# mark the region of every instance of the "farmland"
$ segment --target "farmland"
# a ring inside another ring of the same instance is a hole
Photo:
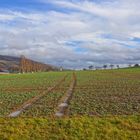
[[[139,117],[140,113],[140,68],[136,68],[132,69],[103,70],[91,71],[78,71],[74,72],[76,76],[74,80],[72,71],[58,72],[54,72],[26,74],[20,74],[0,75],[0,132],[0,139],[22,139],[21,135],[25,135],[25,139],[29,139],[30,136],[34,139],[77,139],[77,137],[80,139],[111,139],[112,137],[116,137],[116,139],[136,139],[136,140],[140,138],[140,121]],[[67,94],[73,81],[76,83],[73,88],[72,93],[72,97],[70,97],[68,103],[65,104],[68,106],[63,117],[59,118],[55,115],[56,111],[59,110],[60,104],[64,103],[68,96]],[[19,108],[23,109],[17,118],[9,118],[8,115]],[[30,103],[29,107],[25,109],[21,106],[24,104],[26,105],[26,103]],[[15,128],[16,125],[20,128]],[[34,130],[29,130],[34,127]],[[81,133],[84,131],[85,129],[85,133]],[[70,128],[67,130],[65,129]]]
[[[27,100],[40,94],[42,91],[47,90],[47,88],[53,85],[55,80],[57,81],[59,79],[65,75],[65,73],[53,73],[49,74],[42,73],[38,74],[34,74],[16,75],[4,75],[0,76],[1,80],[0,81],[0,113],[1,117],[7,115],[13,110],[14,110],[23,103]]]
[[[91,115],[126,115],[139,114],[140,112],[140,71],[135,71],[119,70],[115,70],[113,71],[107,71],[83,72],[78,72],[77,75],[78,79],[77,86],[75,90],[75,93],[72,100],[70,108],[70,114],[73,115],[77,114],[82,115],[86,114]]]

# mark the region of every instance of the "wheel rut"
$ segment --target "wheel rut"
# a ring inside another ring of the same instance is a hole
[[[74,73],[73,72],[72,82],[70,84],[69,88],[66,92],[65,96],[63,96],[60,103],[57,108],[57,111],[55,113],[55,117],[61,117],[66,116],[69,104],[71,99],[73,95],[74,89],[76,85],[76,80],[77,82],[76,78],[76,74]]]
[[[42,92],[41,94],[30,99],[25,102],[15,110],[10,113],[7,117],[13,117],[11,118],[16,117],[17,117],[24,111],[30,107],[34,104],[39,100],[44,97],[47,93],[51,92],[62,84],[65,80],[67,76],[66,74],[62,79],[57,82],[55,82],[57,83],[53,85],[53,86],[48,88],[47,91]]]

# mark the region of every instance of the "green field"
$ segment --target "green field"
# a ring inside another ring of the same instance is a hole
[[[94,115],[126,115],[139,114],[140,112],[140,70],[134,69],[136,70],[111,70],[103,71],[83,72],[77,72],[77,76],[78,80],[77,81],[77,85],[70,108],[70,114],[73,115],[78,114],[85,115],[83,114]]]
[[[19,75],[21,74],[13,75],[1,75],[0,78],[0,116],[3,117],[6,115],[8,115],[11,111],[15,109],[19,106],[23,104],[26,100],[38,95],[39,94],[43,91],[44,91],[50,86],[54,84],[54,81],[56,81],[65,75],[67,74],[65,73],[57,73],[51,72],[53,73],[43,73],[31,74],[27,74]]]
[[[89,71],[76,71],[76,84],[73,91],[73,95],[69,102],[68,107],[65,111],[64,117],[58,119],[55,115],[55,113],[58,109],[59,104],[65,99],[67,91],[68,90],[73,79],[72,77],[73,71],[59,72],[38,73],[30,74],[22,74],[0,75],[0,140],[7,139],[11,139],[16,140],[21,139],[25,140],[32,139],[44,140],[48,139],[61,140],[61,139],[68,140],[92,140],[96,139],[103,140],[101,139],[120,140],[126,139],[140,140],[140,71],[139,67],[134,69],[103,70]],[[7,115],[17,109],[28,100],[32,100],[32,98],[42,94],[45,93],[43,97],[34,103],[28,108],[23,111],[17,118],[7,118]],[[59,86],[58,86],[50,92],[46,90],[59,82]],[[60,83],[60,80],[64,78],[66,76],[65,80]]]

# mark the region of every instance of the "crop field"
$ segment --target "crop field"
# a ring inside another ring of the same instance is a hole
[[[53,116],[55,112],[56,107],[57,109],[58,104],[63,96],[65,95],[66,90],[67,90],[70,83],[70,75],[65,79],[64,83],[63,83],[51,92],[46,94],[44,97],[45,98],[42,98],[35,103],[31,109],[26,110],[21,114],[22,118],[23,116],[26,117],[31,117],[33,116],[38,117],[42,117],[50,115]]]
[[[14,110],[21,105],[26,101],[29,99],[38,95],[44,91],[46,91],[48,87],[51,87],[54,83],[65,75],[65,73],[53,73],[49,74],[43,73],[39,73],[41,74],[33,74],[15,75],[1,75],[0,78],[0,116],[3,117],[7,115],[13,110]]]
[[[140,140],[140,68],[134,68],[132,69],[102,70],[90,71],[75,71],[53,72],[25,74],[20,74],[0,75],[0,139],[12,139],[16,140],[21,139],[39,139],[44,140],[49,139],[60,140],[58,139],[71,140],[84,139],[91,140],[95,139],[99,140],[104,139],[108,140],[109,139],[129,139]]]
[[[140,71],[115,70],[113,71],[109,70],[107,71],[103,71],[83,72],[78,72],[77,75],[77,88],[76,86],[75,91],[70,107],[70,115],[76,115],[74,114],[82,115],[86,114],[91,115],[121,115],[126,115],[139,114],[140,112]]]

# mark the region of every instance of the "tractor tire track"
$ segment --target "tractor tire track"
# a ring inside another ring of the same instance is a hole
[[[55,114],[56,117],[62,117],[66,115],[67,114],[67,110],[71,99],[73,95],[74,89],[76,85],[76,80],[77,82],[76,78],[76,74],[74,73],[73,72],[72,82],[70,84],[69,88],[66,92],[66,94],[63,98],[62,96],[61,102],[58,106],[57,110]]]
[[[39,95],[32,98],[23,103],[19,108],[11,112],[7,117],[17,117],[25,110],[30,107],[39,100],[44,97],[47,93],[51,92],[62,84],[65,80],[67,76],[66,74],[62,79],[57,82],[56,81],[56,85],[55,83],[54,86],[48,88],[47,91],[45,91]]]

